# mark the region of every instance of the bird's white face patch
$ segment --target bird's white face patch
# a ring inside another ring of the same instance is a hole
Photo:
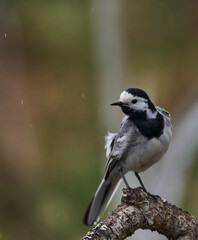
[[[157,112],[155,111],[150,110],[148,106],[148,100],[144,98],[136,96],[133,95],[133,94],[126,92],[128,91],[123,91],[120,96],[119,102],[120,100],[123,104],[127,104],[129,108],[133,109],[135,111],[145,111],[147,112],[147,116],[149,119],[153,119],[156,118]],[[131,102],[134,100],[136,100],[136,103]]]
[[[119,100],[123,103],[128,103],[133,99],[133,95],[125,91],[123,91],[120,96],[120,99]]]
[[[123,91],[120,96],[119,102],[120,101],[125,104],[128,104],[129,107],[135,110],[140,111],[145,111],[148,107],[148,103],[146,99],[136,96],[135,96],[132,94],[125,91]],[[132,100],[136,100],[138,101],[134,104],[133,105]]]

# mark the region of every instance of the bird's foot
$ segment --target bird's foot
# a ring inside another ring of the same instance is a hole
[[[159,195],[155,195],[150,193],[151,192],[147,192],[148,196],[150,196],[157,202],[160,197]]]

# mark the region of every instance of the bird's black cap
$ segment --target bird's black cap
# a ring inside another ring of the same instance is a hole
[[[134,95],[135,96],[141,97],[146,99],[150,100],[149,97],[146,92],[138,88],[130,88],[124,91],[126,91],[127,92]]]
[[[155,106],[154,106],[146,92],[141,89],[137,88],[130,88],[126,90],[125,91],[127,92],[134,95],[135,96],[136,96],[147,99],[148,101],[149,108],[152,110],[156,110]]]

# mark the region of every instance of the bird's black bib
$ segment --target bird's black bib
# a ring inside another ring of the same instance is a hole
[[[143,136],[148,137],[146,138],[150,139],[154,137],[158,138],[163,133],[164,123],[164,119],[162,115],[158,112],[156,118],[152,119],[147,119],[146,116],[146,112],[144,118],[143,116],[139,117],[140,116],[134,116],[134,115],[128,118],[136,125],[136,126]]]

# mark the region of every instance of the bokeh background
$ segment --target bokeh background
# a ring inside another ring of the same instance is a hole
[[[119,109],[110,107],[110,103],[118,99],[120,92],[129,87],[136,87],[144,89],[155,103],[171,112],[174,129],[174,136],[169,152],[162,161],[142,175],[143,180],[147,183],[148,189],[198,216],[198,82],[198,1],[192,1],[126,0],[64,1],[29,0],[9,1],[1,0],[0,5],[0,239],[11,240],[26,240],[79,239],[90,229],[82,224],[83,214],[102,177],[105,163],[104,136],[108,130],[114,132],[118,130],[123,115]],[[149,239],[149,233],[144,237],[145,231],[139,231],[132,239]],[[151,239],[166,239],[156,234],[151,234]],[[113,208],[121,197],[117,196],[109,209]],[[135,187],[139,185],[135,179],[130,184]]]

